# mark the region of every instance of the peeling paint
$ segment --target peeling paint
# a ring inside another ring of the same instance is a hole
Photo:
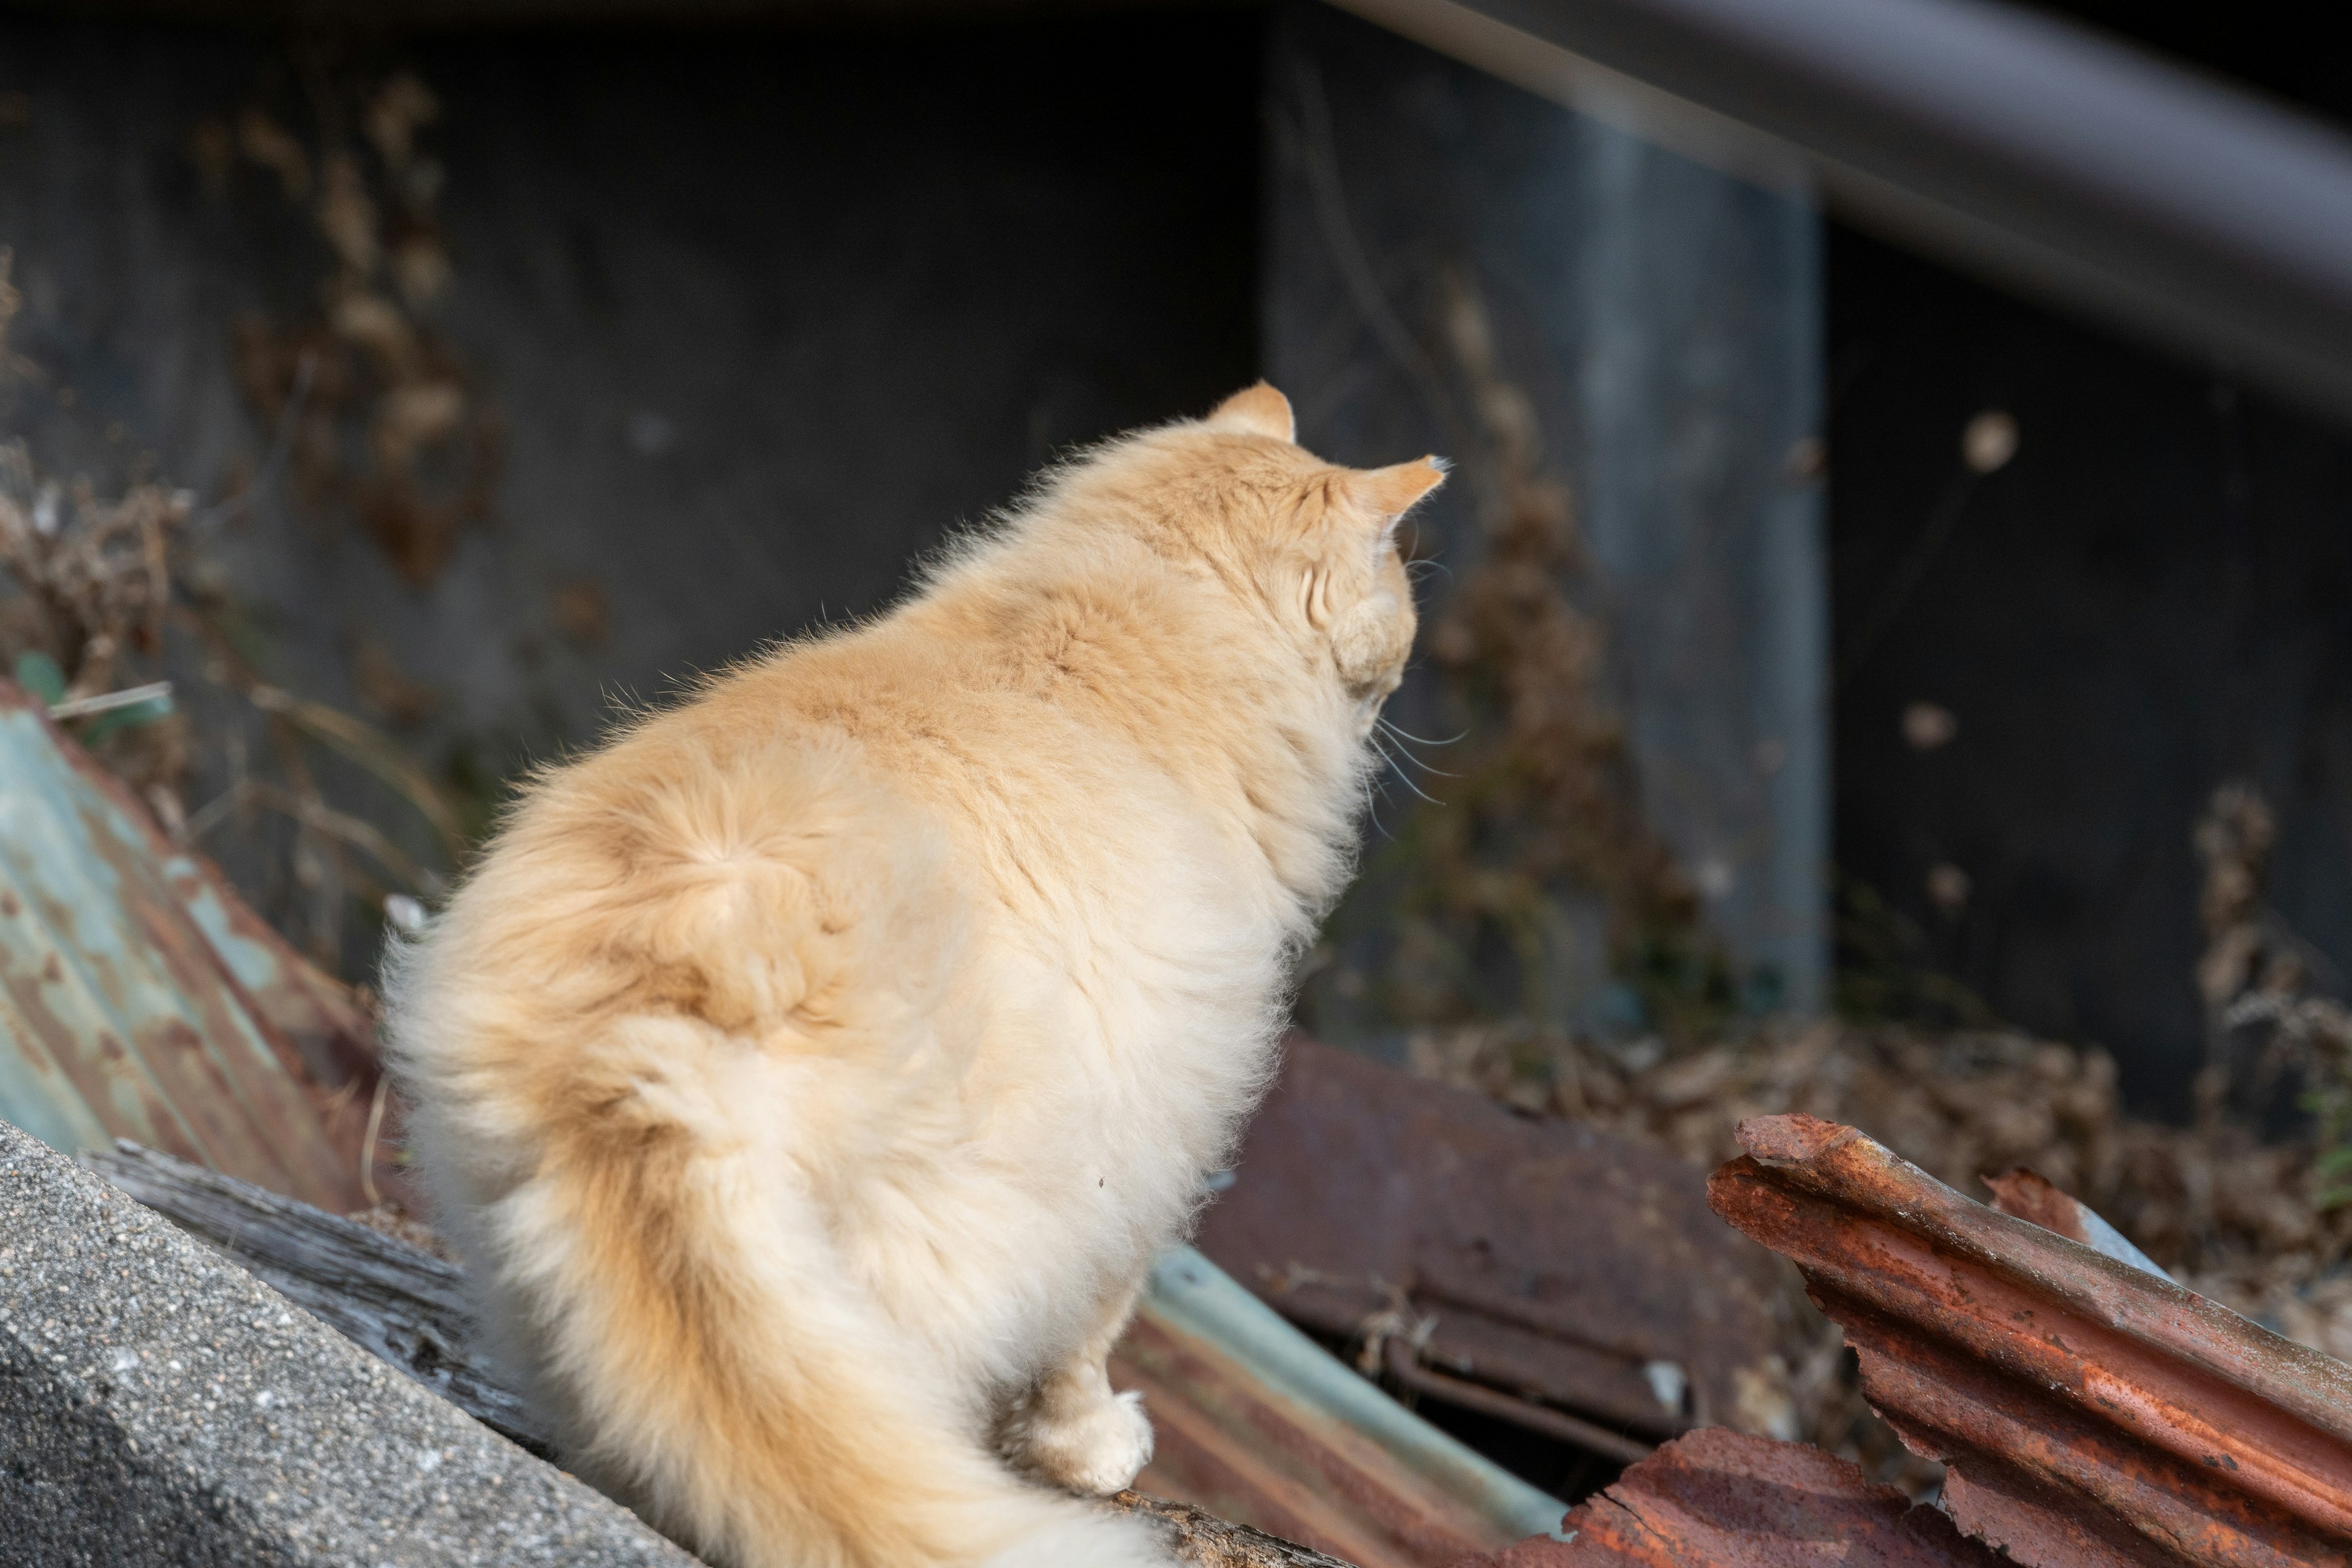
[[[365,1016],[336,983],[311,968],[248,909],[207,862],[172,844],[132,796],[53,724],[35,699],[0,679],[0,1116],[60,1150],[104,1149],[127,1137],[339,1213],[362,1205],[357,1169],[362,1120],[335,1096],[373,1081],[373,1041]]]

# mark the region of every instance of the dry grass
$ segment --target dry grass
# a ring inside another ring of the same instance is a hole
[[[260,178],[307,216],[326,258],[314,307],[286,316],[249,315],[236,326],[233,360],[247,404],[264,426],[291,423],[291,495],[307,515],[327,526],[356,528],[372,539],[405,580],[421,588],[437,579],[466,531],[488,520],[503,456],[504,422],[478,393],[466,361],[433,324],[453,275],[436,213],[444,171],[420,142],[441,113],[436,95],[414,74],[398,70],[376,79],[311,53],[301,59],[310,131],[298,133],[259,101],[196,127],[190,148],[209,189],[225,197],[239,178]]]
[[[368,930],[386,893],[432,894],[463,847],[455,815],[436,786],[388,739],[352,716],[278,689],[247,656],[236,606],[204,565],[205,541],[255,499],[252,489],[208,507],[141,472],[137,463],[109,489],[89,474],[61,477],[47,470],[26,438],[0,440],[0,673],[25,677],[100,761],[133,788],[175,840],[196,847],[232,828],[262,845],[263,886],[246,889],[324,966],[339,970],[354,921]],[[10,419],[26,426],[85,416],[71,391],[7,344],[20,301],[9,280],[10,255],[0,248],[0,394]],[[328,805],[320,768],[341,767],[374,777],[431,828],[427,864],[399,843],[404,822],[373,823]],[[153,685],[170,697],[76,717],[77,710]],[[207,803],[191,806],[186,793],[202,771],[226,777],[226,787]],[[230,703],[201,736],[186,715],[193,700]],[[261,465],[265,483],[278,465]]]
[[[1364,878],[1333,917],[1308,979],[1302,1010],[1310,1025],[1352,1014],[1392,1027],[1453,1027],[1502,1016],[1557,1020],[1577,1006],[1561,976],[1598,955],[1659,1028],[1680,1040],[1713,1028],[1738,1000],[1730,963],[1705,930],[1696,889],[1643,814],[1610,657],[1611,634],[1569,489],[1547,471],[1535,404],[1502,370],[1490,313],[1474,283],[1455,272],[1437,289],[1437,355],[1413,362],[1456,429],[1454,458],[1481,524],[1474,560],[1439,605],[1425,639],[1444,710],[1461,736],[1423,739],[1389,728],[1383,736],[1400,784],[1383,808]]]

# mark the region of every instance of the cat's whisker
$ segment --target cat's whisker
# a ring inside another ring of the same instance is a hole
[[[1425,745],[1439,746],[1454,744],[1467,738],[1469,731],[1465,730],[1454,737],[1434,740],[1419,736],[1404,731],[1383,716],[1378,721],[1380,725],[1400,740]]]
[[[1380,742],[1375,733],[1370,739],[1373,745],[1398,778],[1413,794],[1432,805],[1444,805],[1443,802],[1429,795],[1412,780],[1394,756]]]
[[[1381,820],[1378,808],[1383,791],[1374,785],[1379,773],[1376,770],[1365,772],[1359,784],[1362,813],[1369,816],[1374,827],[1383,837],[1394,842],[1393,836]]]
[[[1397,738],[1405,759],[1429,775],[1446,778],[1459,778],[1460,774],[1434,767],[1411,752],[1404,742],[1411,742],[1433,745],[1445,743],[1422,741],[1388,724],[1382,720],[1380,725]]]

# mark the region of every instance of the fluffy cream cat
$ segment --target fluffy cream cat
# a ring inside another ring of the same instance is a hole
[[[1118,439],[1055,472],[1014,517],[954,550],[892,614],[756,658],[585,758],[540,774],[446,912],[394,965],[392,1044],[424,1172],[482,1290],[485,1324],[560,1429],[567,1458],[713,1561],[745,1568],[1161,1563],[1143,1527],[1069,1497],[1118,1489],[1150,1456],[1150,1423],[1104,1373],[1150,1258],[1178,1239],[1268,1076],[1292,960],[1349,873],[1377,710],[1398,682],[1416,624],[1393,527],[1443,477],[1434,458],[1368,472],[1328,466],[1297,446],[1287,401],[1259,384],[1208,416]]]

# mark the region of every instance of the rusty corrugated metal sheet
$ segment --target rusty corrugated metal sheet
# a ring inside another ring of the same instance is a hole
[[[1571,1121],[1526,1120],[1484,1100],[1294,1036],[1275,1090],[1251,1127],[1230,1187],[1206,1214],[1199,1248],[1300,1326],[1328,1338],[1359,1342],[1370,1332],[1391,1381],[1421,1395],[1482,1411],[1621,1462],[1640,1459],[1656,1442],[1704,1424],[1794,1436],[1775,1330],[1782,1269],[1769,1254],[1726,1229],[1707,1210],[1704,1177],[1665,1152]]]
[[[2000,1554],[1961,1535],[1949,1518],[1890,1487],[1870,1483],[1857,1467],[1815,1447],[1713,1428],[1697,1431],[1672,1442],[1568,1514],[1560,1540],[1532,1539],[1498,1553],[1459,1561],[1453,1568],[1997,1568]]]
[[[123,1136],[340,1213],[362,1205],[356,1168],[366,1105],[330,1101],[332,1089],[355,1085],[373,1059],[365,1021],[334,983],[311,969],[244,905],[208,862],[173,845],[124,788],[58,730],[34,699],[0,679],[0,1116],[61,1150],[104,1149]]]
[[[2028,1221],[2160,1279],[2169,1279],[2163,1269],[2098,1215],[2034,1171],[2018,1166],[2003,1175],[1982,1177],[1993,1195],[1991,1206],[2000,1213]]]
[[[1859,1353],[1866,1396],[1914,1449],[1949,1467],[1942,1503],[1965,1531],[2039,1568],[2199,1564],[2249,1568],[2352,1564],[2352,1367],[2281,1338],[2181,1287],[1963,1197],[1853,1129],[1803,1116],[1771,1116],[1740,1125],[1745,1157],[1724,1166],[1710,1182],[1710,1201],[1725,1219],[1797,1262],[1817,1301]]]
[[[1136,1485],[1142,1492],[1178,1499],[1367,1568],[1438,1568],[1469,1552],[1489,1550],[1556,1525],[1566,1505],[1517,1479],[1412,1415],[1290,1326],[1198,1253],[1180,1248],[1156,1264],[1134,1321],[1115,1352],[1111,1370],[1116,1386],[1142,1393],[1155,1426],[1155,1457]]]

